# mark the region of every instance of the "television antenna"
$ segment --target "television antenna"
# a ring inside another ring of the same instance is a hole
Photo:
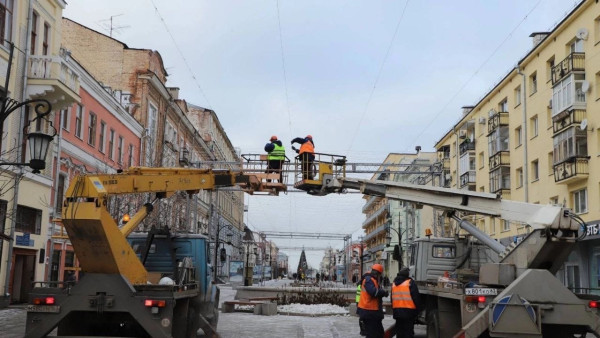
[[[113,32],[118,34],[119,30],[131,27],[130,25],[116,25],[114,22],[113,18],[114,18],[125,15],[122,12],[121,14],[113,15],[108,19],[103,20],[99,21],[99,24],[104,30],[109,32],[109,36],[113,38]]]

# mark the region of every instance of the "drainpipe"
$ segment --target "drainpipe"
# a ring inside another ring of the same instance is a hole
[[[522,76],[522,103],[521,101],[522,108],[522,135],[523,139],[522,143],[523,147],[523,157],[524,161],[523,168],[523,178],[524,198],[524,202],[528,203],[528,178],[529,180],[528,171],[528,144],[527,127],[527,123],[526,86],[526,75],[522,72],[517,64],[516,69],[518,74]]]
[[[57,213],[56,206],[59,201],[57,201],[58,197],[58,184],[60,176],[60,167],[62,143],[62,132],[63,114],[59,112],[59,135],[57,144],[56,163],[56,169],[55,176],[53,184],[54,188],[54,195],[53,202],[54,200],[53,217],[54,219],[62,217]],[[52,237],[54,230],[54,224],[55,223],[51,222],[50,227],[50,231],[48,235],[48,240],[50,244],[50,247],[48,251],[48,269],[46,279],[46,281],[50,281],[51,275],[52,263],[54,248],[54,241]]]
[[[23,168],[18,165],[18,171],[15,176],[13,196],[12,215],[10,231],[10,239],[7,255],[7,259],[5,279],[5,290],[4,294],[8,297],[10,303],[9,287],[11,276],[13,249],[15,239],[16,217],[18,204],[19,188],[19,184],[23,175]],[[26,96],[27,79],[29,56],[29,50],[32,22],[33,0],[29,0],[28,9],[26,43],[24,50],[25,58],[25,65],[23,73],[23,80],[22,99]],[[17,137],[17,142],[23,138],[24,115],[22,111],[26,108],[21,106],[19,129]],[[19,143],[16,148],[17,161],[20,161],[21,157],[21,146]]]

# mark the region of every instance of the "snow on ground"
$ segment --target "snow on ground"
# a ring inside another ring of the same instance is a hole
[[[278,311],[281,312],[291,313],[312,314],[317,314],[324,315],[322,314],[341,315],[347,315],[349,311],[345,308],[341,307],[337,305],[327,304],[313,304],[309,305],[301,304],[293,303],[295,304],[283,305],[278,305]]]

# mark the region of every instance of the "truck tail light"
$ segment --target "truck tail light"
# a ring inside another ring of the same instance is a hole
[[[465,302],[470,303],[477,303],[478,301],[478,296],[466,296],[465,298]]]
[[[485,303],[486,301],[486,297],[484,296],[479,296],[477,299],[478,303]]]
[[[598,301],[592,300],[588,302],[588,304],[590,308],[596,308],[596,309],[600,307],[600,305]]]
[[[166,306],[166,301],[164,300],[154,300],[146,299],[144,303],[145,306],[148,307],[161,307],[161,308]]]
[[[36,305],[54,305],[55,303],[55,298],[51,296],[47,297],[38,297],[33,299],[33,304]]]

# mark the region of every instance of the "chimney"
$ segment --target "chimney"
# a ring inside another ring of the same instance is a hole
[[[465,106],[461,107],[462,109],[462,116],[465,116],[471,112],[474,107],[475,106]]]
[[[180,88],[178,87],[169,87],[167,88],[169,93],[172,97],[175,100],[179,99],[179,92]]]
[[[530,34],[529,38],[530,37],[532,38],[533,46],[534,48],[546,38],[549,34],[549,32],[533,32],[535,33]]]

